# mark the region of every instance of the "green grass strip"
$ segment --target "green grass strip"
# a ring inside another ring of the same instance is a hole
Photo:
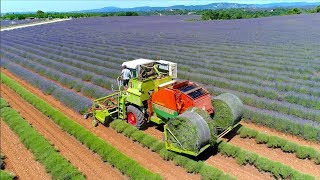
[[[0,179],[3,180],[13,180],[15,177],[16,176],[12,173],[6,172],[8,171],[0,170]]]
[[[302,180],[300,179],[307,180],[313,180],[316,178],[312,176],[307,174],[302,173],[290,167],[279,162],[276,162],[252,152],[245,150],[226,142],[222,141],[218,144],[218,148],[219,152],[226,156],[235,158],[237,162],[238,163],[242,165],[246,165],[248,164],[253,165],[260,171],[268,172],[272,174],[277,179],[283,179]]]
[[[77,123],[73,121],[56,109],[46,102],[30,92],[20,85],[15,81],[5,75],[6,74],[1,73],[1,82],[3,83],[12,89],[24,99],[44,114],[50,118],[58,125],[64,130],[76,138],[94,152],[100,155],[101,158],[109,163],[118,169],[123,173],[129,177],[133,179],[161,179],[161,175],[153,173],[143,167],[137,162],[122,153],[112,146]]]
[[[9,107],[3,107],[0,111],[1,117],[6,123],[10,128],[13,131],[17,134],[19,138],[26,148],[30,150],[39,162],[44,165],[46,171],[52,175],[53,179],[85,179],[84,175],[62,156],[58,153],[56,149],[52,146],[48,140],[46,139],[31,126],[28,122],[24,120],[18,112],[13,109]],[[2,97],[0,101],[3,101]]]
[[[187,157],[167,150],[163,141],[159,140],[152,136],[147,134],[143,131],[139,130],[136,128],[121,120],[115,120],[110,123],[110,126],[118,132],[138,142],[144,146],[159,154],[165,160],[169,161],[169,160],[173,161],[175,165],[185,168],[187,172],[192,173],[197,173],[201,175],[202,179],[206,179],[210,180],[217,179],[237,179],[230,175],[225,173],[222,171],[207,164],[202,161],[196,161]]]
[[[296,143],[280,137],[276,136],[269,135],[247,127],[243,126],[239,128],[237,132],[241,138],[254,138],[257,144],[265,144],[270,148],[280,148],[283,152],[290,153],[295,153],[296,157],[300,159],[308,159],[312,160],[315,164],[319,165],[320,163],[320,152],[312,147],[300,145]]]
[[[0,98],[0,109],[1,109],[5,107],[9,107],[8,103],[2,98]]]

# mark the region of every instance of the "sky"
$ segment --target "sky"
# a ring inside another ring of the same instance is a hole
[[[34,12],[38,10],[47,11],[54,11],[58,12],[69,11],[85,10],[90,9],[98,9],[104,7],[113,6],[123,8],[137,7],[144,6],[162,7],[176,5],[201,5],[213,3],[218,2],[226,2],[248,4],[262,4],[278,2],[319,2],[320,0],[258,0],[210,0],[212,1],[206,0],[1,0],[1,13],[14,12]]]

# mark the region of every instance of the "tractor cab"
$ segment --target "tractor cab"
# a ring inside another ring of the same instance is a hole
[[[128,61],[123,63],[122,66],[126,65],[125,66],[130,69],[131,73],[132,73],[132,77],[129,81],[128,89],[126,91],[127,94],[126,101],[131,104],[139,106],[139,107],[146,106],[147,100],[149,100],[151,95],[153,91],[157,91],[159,86],[162,86],[166,84],[171,84],[175,82],[174,78],[177,78],[177,64],[169,61],[159,60],[139,59]],[[122,83],[117,83],[120,84]]]
[[[173,78],[177,78],[177,64],[172,62],[163,60],[159,60],[141,59],[137,59],[135,60],[127,61],[122,63],[122,66],[126,66],[131,72],[131,77],[134,78],[138,78],[141,80],[149,78],[155,78],[159,76],[170,76]]]

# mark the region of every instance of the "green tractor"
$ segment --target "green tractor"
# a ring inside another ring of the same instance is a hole
[[[99,122],[103,124],[114,119],[120,119],[125,121],[139,129],[146,125],[150,121],[159,125],[164,125],[164,136],[166,148],[176,152],[197,156],[210,146],[215,144],[218,139],[227,133],[239,124],[243,111],[243,105],[240,99],[229,93],[223,94],[214,98],[214,102],[217,102],[217,108],[213,108],[210,94],[206,89],[192,82],[188,81],[177,82],[177,64],[172,62],[161,60],[138,59],[122,63],[130,70],[132,78],[129,81],[128,87],[124,88],[120,76],[117,80],[119,90],[110,95],[94,100],[91,108],[84,116],[85,119],[92,115],[92,125],[97,126]]]

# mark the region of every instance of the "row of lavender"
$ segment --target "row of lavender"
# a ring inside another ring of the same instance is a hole
[[[59,84],[40,76],[40,75],[26,69],[21,66],[9,61],[8,59],[4,58],[1,62],[1,66],[9,70],[16,75],[26,80],[31,84],[36,87],[42,90],[43,93],[53,95],[56,99],[60,101],[69,107],[72,108],[80,113],[87,110],[87,109],[91,104],[91,100],[82,96],[90,96],[90,94],[86,94],[86,91],[79,91],[83,94],[80,95],[63,87],[59,86],[64,82],[59,81],[59,79],[69,79],[70,77],[60,72],[51,70],[48,68],[42,67],[38,65],[30,63],[26,61],[27,66],[35,68],[38,72],[42,72],[44,76],[51,78],[58,77]],[[303,121],[293,121],[284,117],[275,116],[271,113],[265,113],[259,110],[252,108],[247,107],[245,111],[245,118],[259,124],[265,125],[273,128],[283,132],[290,133],[295,135],[300,136],[308,140],[316,141],[320,141],[320,128],[310,124],[310,123]],[[85,84],[87,83],[80,80],[75,82],[78,84]],[[111,92],[101,92],[101,96],[107,94]],[[91,86],[95,92],[95,88],[100,88]],[[69,85],[68,88],[73,89]],[[77,91],[77,88],[72,90]]]
[[[264,81],[265,82],[259,84],[259,79],[251,78],[248,76],[246,77],[240,78],[240,80],[245,81],[243,82],[249,81],[249,83],[261,85],[268,85],[282,91],[298,91],[298,93],[305,94],[313,96],[318,96],[320,93],[320,92],[319,88],[315,87],[310,87],[309,89],[305,89],[308,87],[304,86],[295,85],[292,83],[288,85],[280,85],[280,83],[275,83]],[[64,51],[63,50],[59,51],[56,50],[57,53],[62,55],[63,56],[72,57],[76,56],[77,59],[83,59],[83,56],[80,56],[76,54],[69,54]],[[236,78],[236,74],[232,74],[227,77],[230,79],[234,79]],[[208,74],[212,74],[212,73],[216,76],[217,75],[215,72],[211,72],[207,70],[205,73]],[[41,47],[37,47],[37,49],[39,48],[45,50],[43,51],[47,51],[49,50],[49,46],[48,49]],[[213,67],[213,69],[219,71],[219,70],[222,71],[221,68]],[[104,66],[110,67],[110,65],[108,63],[106,66],[106,62],[104,62]],[[224,73],[219,76],[225,76],[225,73]],[[185,67],[183,68],[188,69],[188,67]],[[14,45],[17,46],[21,46],[19,45]],[[100,65],[102,64],[98,64],[96,65]],[[117,65],[113,65],[114,67]],[[57,49],[57,47],[54,48]],[[193,69],[192,69],[190,70],[195,70]],[[317,86],[317,85],[318,84],[314,85]]]
[[[71,88],[75,87],[77,89],[78,86],[75,86],[74,83],[75,81],[73,79],[69,80],[61,80],[51,73],[45,73],[48,71],[49,67],[53,68],[61,72],[64,72],[87,81],[90,80],[88,75],[92,76],[96,76],[93,74],[87,74],[91,71],[86,71],[82,69],[67,65],[63,63],[55,62],[51,62],[46,59],[34,59],[36,57],[32,56],[24,57],[5,51],[3,58],[7,58],[28,68],[41,74],[44,74],[57,81],[62,82],[62,84]],[[314,120],[318,121],[318,117],[316,111],[301,107],[301,106],[288,103],[286,104],[282,104],[277,101],[259,98],[261,99],[260,101],[258,97],[243,93],[240,93],[236,91],[232,91],[232,93],[236,94],[243,99],[246,103],[265,109],[273,110],[277,110],[284,113],[291,114],[298,117]],[[109,78],[99,75],[99,81],[96,80],[97,78],[92,79],[92,84],[103,85],[109,85],[113,82],[103,81]],[[222,90],[217,90],[217,87],[209,85],[206,87],[215,94],[219,94]],[[35,62],[29,62],[30,58],[35,60]],[[266,107],[265,103],[269,103],[270,105]],[[304,121],[302,119],[296,118],[296,119],[300,121]],[[198,81],[202,81],[201,77]],[[96,83],[100,81],[104,83]],[[69,73],[73,71],[75,73]],[[181,74],[183,78],[184,74]],[[289,116],[288,118],[294,118]],[[39,64],[43,64],[42,66]]]
[[[273,101],[266,99],[263,100],[265,101],[257,101],[257,97],[245,97],[242,95],[244,97],[243,100],[248,104],[271,110],[277,110],[281,112],[294,115],[302,118],[314,120],[318,121],[317,111],[304,108],[298,105],[287,103],[286,102],[286,106],[280,106],[285,103],[281,103],[277,101]],[[57,64],[59,64],[55,66],[55,68],[63,72],[65,72],[74,76],[79,77],[80,77],[85,80],[90,80],[89,78],[93,76],[90,70],[94,70],[95,66],[94,66],[90,68],[86,67],[85,68],[86,64],[82,66],[77,66],[78,68],[87,69],[89,72],[85,72],[80,69],[77,73],[73,73],[74,69],[73,67],[67,68],[68,66],[65,65],[66,61],[62,61],[62,63],[54,62],[53,63]],[[38,64],[39,63],[49,66],[48,65],[52,64],[49,59],[41,59],[34,56],[28,55],[27,56],[28,59],[36,60]],[[26,57],[18,56],[14,56],[17,54],[22,54],[18,52],[13,53],[13,54],[9,52],[11,50],[3,48],[7,50],[4,54],[9,58],[13,60],[26,58]],[[103,74],[101,75],[106,74],[103,72],[108,72],[109,76],[111,73],[111,77],[112,76],[116,74],[112,73],[112,70],[107,69],[102,69],[100,72],[98,67],[97,69],[98,73]],[[110,85],[110,83],[109,83],[103,82],[105,83],[99,83],[99,86],[104,85],[103,87],[107,87],[105,85]],[[200,77],[197,81],[201,82],[204,80]],[[265,105],[265,102],[269,102],[269,104]],[[184,74],[182,72],[181,75],[183,77]],[[88,66],[93,66],[90,64],[88,64]],[[195,75],[194,78],[196,77]]]
[[[64,51],[55,50],[57,54],[62,54],[62,56],[55,55],[55,54],[50,57],[50,59],[62,58],[64,60],[58,59],[56,60],[65,63],[70,64],[83,69],[87,69],[89,72],[92,71],[104,75],[107,71],[106,75],[114,79],[117,75],[117,72],[110,68],[117,68],[115,63],[111,63],[99,60],[98,58],[93,59],[93,57],[87,56],[88,57],[83,56],[77,57],[77,54],[69,54]],[[299,117],[311,120],[319,121],[319,112],[316,110],[313,111],[309,109],[303,108],[303,106],[298,106],[290,103],[280,102],[275,100],[265,104],[266,100],[258,102],[255,98],[243,98],[246,103],[257,107],[272,110],[276,110],[285,113],[293,115]],[[266,91],[260,91],[260,88],[258,87],[255,92],[250,91],[253,87],[244,89],[246,94],[255,94],[262,97],[266,96]],[[36,48],[32,48],[26,49],[30,52],[35,52],[43,56],[46,56],[46,51],[51,49],[44,49],[40,46]],[[199,76],[195,74],[192,77],[192,79],[202,82],[206,83],[208,78],[212,79],[210,78],[213,76]],[[222,87],[227,87],[229,86],[224,84],[225,82],[223,78],[224,74],[221,74],[222,80],[215,83],[215,85]],[[25,57],[28,56],[28,59],[34,59],[34,56],[29,56],[28,54],[15,51],[15,53]],[[73,60],[68,57],[69,61],[64,58],[67,56],[76,58],[80,60]],[[90,63],[93,63],[100,66],[105,66],[109,68],[104,68],[95,66]],[[92,75],[85,74],[86,79],[89,80]],[[273,97],[269,96],[269,98],[273,99],[277,99],[281,98],[276,96],[277,94]],[[241,87],[235,86],[237,90],[241,92]],[[312,102],[309,98],[303,101],[306,102]],[[22,45],[15,44],[11,46],[18,47]],[[48,60],[44,60],[42,64],[47,64]],[[72,72],[72,70],[66,70],[63,72]],[[287,106],[281,107],[281,104],[287,104]],[[180,74],[184,77],[189,78],[189,77],[184,76],[183,72]],[[243,87],[247,87],[245,83],[242,83]],[[315,101],[314,102],[318,102],[316,98],[312,97]],[[38,49],[43,49],[42,54]],[[7,52],[11,48],[13,47],[8,47]],[[87,63],[79,62],[81,61],[85,61]],[[35,60],[39,62],[39,58]],[[205,73],[208,71],[204,71],[201,73]],[[55,47],[56,50],[59,47]],[[62,63],[61,66],[65,66]],[[232,79],[235,80],[240,80],[238,79]],[[62,67],[57,67],[60,69]],[[191,72],[189,69],[187,71]],[[215,72],[215,77],[217,74]],[[10,42],[7,43],[10,44]],[[32,46],[32,44],[29,45]],[[6,46],[3,47],[6,48]]]

